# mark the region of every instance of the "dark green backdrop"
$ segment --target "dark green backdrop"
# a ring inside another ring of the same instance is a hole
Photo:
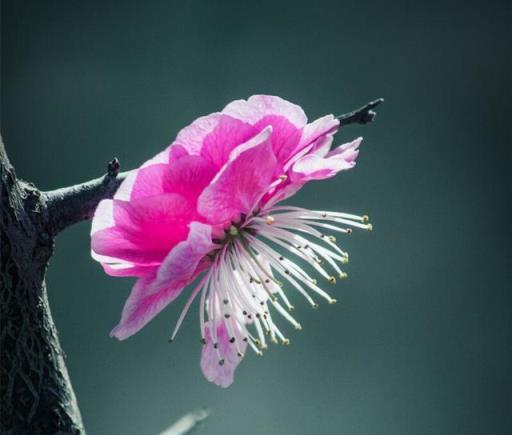
[[[292,298],[305,331],[289,333],[293,345],[273,348],[261,359],[251,354],[239,368],[234,385],[226,391],[208,383],[200,373],[197,309],[187,319],[178,340],[172,346],[166,342],[184,300],[170,307],[140,333],[122,344],[108,337],[131,286],[130,280],[107,277],[89,255],[89,223],[82,223],[60,235],[48,278],[51,303],[86,426],[90,434],[152,435],[185,413],[199,406],[212,407],[214,414],[201,430],[208,434],[300,434],[395,435],[510,434],[512,430],[511,321],[510,130],[510,2],[316,1],[9,1],[2,1],[2,133],[18,175],[48,190],[99,176],[110,158],[118,155],[125,169],[137,166],[166,146],[180,129],[196,117],[222,108],[226,102],[256,93],[278,94],[302,105],[312,118],[328,113],[342,113],[381,95],[387,99],[374,125],[346,128],[337,135],[340,143],[362,134],[365,138],[357,168],[326,182],[308,186],[293,200],[296,205],[370,214],[375,225],[374,233],[356,233],[345,243],[351,254],[350,279],[335,288],[339,304],[312,311],[296,297]]]

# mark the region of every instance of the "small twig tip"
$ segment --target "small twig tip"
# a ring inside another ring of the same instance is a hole
[[[107,168],[107,172],[109,176],[115,177],[119,174],[120,168],[120,163],[117,157],[113,157],[115,158],[109,162]]]

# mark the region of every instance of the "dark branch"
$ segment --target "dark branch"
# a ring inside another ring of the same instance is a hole
[[[372,110],[380,104],[384,102],[384,98],[379,98],[354,111],[341,115],[337,116],[340,122],[340,126],[343,126],[356,123],[361,124],[365,124],[373,121],[376,116],[376,112]]]
[[[49,225],[52,235],[55,235],[67,227],[80,221],[92,218],[95,210],[99,202],[103,199],[111,198],[115,193],[122,181],[126,178],[127,172],[119,173],[120,167],[118,159],[114,158],[108,165],[107,172],[104,176],[84,183],[47,192],[43,192],[47,205],[49,217]]]

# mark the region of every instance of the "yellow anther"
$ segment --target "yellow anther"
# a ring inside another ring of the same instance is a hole
[[[273,224],[275,222],[275,218],[271,216],[267,216],[265,219],[266,223],[269,225]]]
[[[239,233],[238,228],[233,225],[231,225],[229,229],[229,234],[232,236],[237,236]]]
[[[286,181],[288,177],[287,175],[283,174],[284,175],[280,175],[279,178],[282,182]]]

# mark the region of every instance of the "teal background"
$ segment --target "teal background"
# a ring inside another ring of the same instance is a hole
[[[108,337],[132,284],[130,280],[107,277],[89,255],[89,222],[77,225],[60,234],[48,274],[50,300],[88,434],[154,435],[193,408],[209,406],[214,414],[199,431],[208,434],[306,434],[395,435],[512,434],[512,374],[510,182],[511,146],[511,2],[490,1],[306,1],[9,1],[2,1],[1,130],[18,175],[44,189],[53,189],[99,176],[110,158],[118,156],[124,169],[135,168],[171,142],[178,130],[200,115],[221,109],[228,101],[258,93],[277,94],[303,106],[310,118],[349,111],[378,96],[387,98],[374,124],[344,128],[336,137],[339,143],[364,135],[358,167],[326,182],[309,185],[290,202],[301,206],[370,214],[375,227],[374,233],[357,232],[341,243],[350,251],[349,278],[333,290],[340,303],[313,311],[295,294],[291,294],[304,329],[299,333],[286,328],[293,344],[271,348],[262,359],[250,353],[238,370],[234,385],[225,391],[207,382],[199,371],[198,310],[192,309],[175,344],[166,342],[184,302],[181,298],[135,337],[120,343]]]

